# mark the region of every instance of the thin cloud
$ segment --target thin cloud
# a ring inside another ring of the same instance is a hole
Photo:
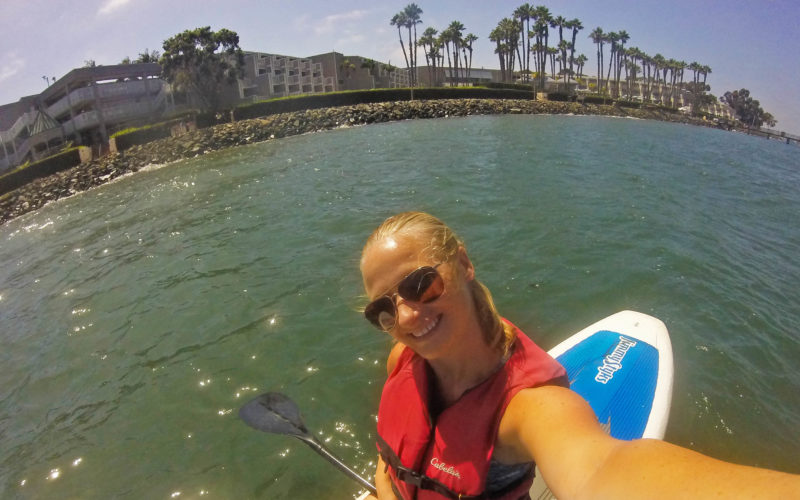
[[[0,68],[0,82],[8,79],[14,76],[22,70],[25,66],[25,60],[21,58],[15,53],[11,53],[6,57],[4,58],[5,62]]]
[[[320,21],[314,24],[313,28],[316,35],[321,35],[331,33],[341,29],[345,26],[353,22],[359,21],[367,15],[367,10],[354,10],[349,12],[339,14],[335,14],[327,16]]]
[[[112,13],[123,7],[131,1],[129,0],[108,0],[98,11],[98,15],[107,15]]]

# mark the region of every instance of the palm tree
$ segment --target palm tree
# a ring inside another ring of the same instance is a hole
[[[703,83],[704,91],[706,86],[707,77],[709,73],[713,73],[710,67],[704,64],[701,68],[701,72],[703,75]]]
[[[436,36],[438,32],[434,27],[428,27],[418,41],[418,45],[422,47],[428,69],[429,78],[430,84],[435,86],[434,78],[435,74],[437,58],[436,49]]]
[[[622,30],[617,33],[618,44],[615,64],[616,66],[616,74],[617,88],[616,97],[620,97],[620,87],[619,83],[621,78],[622,60],[626,54],[624,46],[629,41],[630,37],[628,33],[624,30]]]
[[[612,94],[610,84],[610,78],[613,65],[616,58],[617,52],[617,43],[619,38],[617,32],[610,32],[606,34],[606,41],[611,44],[610,53],[609,59],[608,70],[606,77],[606,87],[610,95]]]
[[[646,55],[637,47],[632,47],[627,49],[626,68],[628,78],[627,79],[628,96],[632,99],[633,97],[633,88],[637,81],[639,82],[639,94],[644,101],[644,94],[641,82],[637,76],[638,71],[644,72],[644,69],[647,68]],[[636,64],[641,63],[641,67]]]
[[[568,22],[568,29],[572,29],[572,41],[570,47],[570,55],[569,59],[570,69],[569,75],[571,76],[573,73],[573,69],[574,57],[577,33],[584,28],[579,19],[575,18]]]
[[[411,85],[415,87],[417,78],[415,69],[417,65],[417,38],[416,25],[422,23],[420,16],[423,12],[421,8],[416,3],[409,3],[403,11],[406,17],[409,41],[411,66],[410,64],[411,76]],[[413,45],[411,34],[413,26]]]
[[[517,20],[508,18],[504,18],[499,22],[497,26],[491,33],[489,39],[496,43],[496,48],[495,53],[497,53],[500,61],[501,73],[503,81],[512,81],[515,61],[516,49],[519,43],[520,31],[519,27],[521,23]]]
[[[408,19],[406,14],[403,10],[393,16],[390,21],[390,26],[396,26],[398,31],[398,35],[401,46],[407,67],[410,71],[410,65],[409,61],[402,36],[401,28],[402,28],[408,25]]]
[[[464,37],[464,53],[466,68],[466,75],[468,79],[470,78],[473,50],[472,43],[479,38],[475,35],[470,33]],[[468,60],[466,52],[470,53],[469,54]]]
[[[652,63],[653,77],[655,85],[659,86],[658,90],[659,100],[659,104],[663,104],[663,88],[660,83],[660,74],[667,62],[665,58],[660,54],[656,54],[652,59]]]
[[[502,81],[506,81],[506,67],[505,69],[506,60],[505,56],[504,37],[501,28],[502,21],[489,33],[489,40],[496,43],[495,53],[498,54],[500,66],[501,77]]]
[[[583,75],[583,68],[588,59],[584,54],[580,54],[577,58],[574,58],[574,62],[577,66],[578,70],[577,71],[577,78],[578,80],[582,79]]]
[[[603,44],[605,41],[605,35],[603,31],[599,26],[595,30],[590,33],[590,38],[597,46],[596,56],[597,55],[596,91],[600,94],[601,88],[600,79],[602,75],[603,53]]]
[[[559,49],[556,47],[548,47],[547,51],[547,55],[549,56],[551,71],[552,78],[555,80],[557,76],[555,68],[556,57],[559,53]]]
[[[530,54],[531,50],[530,43],[530,20],[534,17],[536,8],[526,3],[516,9],[514,13],[514,18],[518,20],[522,39],[521,41],[525,56],[521,56],[520,62],[520,66],[525,76],[525,81],[528,81],[530,77]]]
[[[559,37],[558,52],[560,53],[559,74],[562,74],[567,59],[566,52],[567,54],[568,43],[565,43],[563,37],[563,29],[568,25],[568,20],[562,16],[557,16],[550,22],[550,27],[554,28],[558,28]]]
[[[459,76],[458,74],[460,66],[460,49],[463,42],[463,35],[464,25],[458,21],[452,21],[446,30],[449,36],[449,40],[452,44],[453,58],[455,65],[452,71],[455,76],[456,85],[458,86],[459,82]]]
[[[651,101],[651,92],[650,83],[651,73],[651,67],[653,63],[653,58],[646,53],[642,52],[640,56],[640,60],[643,67],[643,71],[642,78],[644,82],[644,90],[642,93],[643,100]],[[641,83],[640,88],[641,90]]]
[[[544,88],[547,56],[549,52],[548,50],[549,28],[552,18],[549,9],[544,6],[540,6],[535,9],[535,16],[536,20],[535,27],[537,32],[537,36],[539,52],[539,72],[541,88]]]

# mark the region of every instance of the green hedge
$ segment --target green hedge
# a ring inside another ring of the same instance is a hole
[[[524,91],[533,92],[535,89],[533,85],[525,84],[519,84],[496,82],[485,82],[487,83],[475,84],[475,86],[480,87],[484,87],[494,89],[504,89],[519,90]]]
[[[117,151],[121,152],[133,146],[142,144],[170,136],[172,127],[180,122],[195,119],[190,116],[185,116],[137,128],[125,129],[114,133],[111,137],[115,142]]]
[[[637,101],[634,101],[624,100],[621,99],[614,102],[620,107],[635,108],[640,108],[642,107],[642,103]]]
[[[275,114],[322,108],[371,103],[402,101],[409,101],[411,97],[411,89],[385,89],[341,92],[310,95],[287,98],[280,98],[243,105],[234,109],[233,113],[236,120],[256,118]],[[535,98],[531,92],[509,89],[492,89],[476,87],[455,87],[451,88],[415,88],[413,92],[415,100],[456,99],[472,98],[477,99],[524,99],[531,100]]]
[[[75,166],[81,163],[79,149],[79,147],[73,147],[62,152],[19,168],[7,174],[0,176],[0,195],[10,192],[36,179],[48,176]]]
[[[576,97],[573,95],[564,93],[560,93],[556,92],[557,93],[551,93],[547,94],[547,98],[551,101],[564,102],[568,102],[575,101]]]

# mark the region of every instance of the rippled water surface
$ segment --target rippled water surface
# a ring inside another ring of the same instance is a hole
[[[362,321],[358,254],[364,238],[384,217],[401,210],[423,208],[441,217],[465,237],[479,275],[493,291],[501,311],[547,348],[591,322],[625,308],[661,317],[671,331],[677,374],[667,439],[722,458],[798,472],[800,413],[800,308],[797,291],[800,287],[800,148],[720,131],[664,123],[592,117],[506,116],[405,122],[326,132],[234,149],[143,172],[46,207],[0,227],[0,498],[350,498],[358,488],[297,440],[251,431],[236,416],[239,405],[267,389],[285,392],[298,402],[310,429],[356,469],[371,474],[374,459],[373,428],[388,341]]]

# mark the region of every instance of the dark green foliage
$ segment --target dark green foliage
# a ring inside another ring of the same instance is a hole
[[[601,105],[606,104],[610,104],[614,101],[606,96],[596,95],[586,95],[579,101],[586,104],[597,104]]]
[[[629,108],[639,108],[643,107],[641,102],[619,99],[621,100],[616,100],[615,103],[617,106]]]
[[[137,128],[121,130],[110,137],[115,141],[116,151],[121,152],[133,146],[142,144],[166,137],[171,136],[171,128],[180,122],[189,120],[193,118],[187,116]]]
[[[534,90],[534,85],[520,84],[507,83],[497,82],[486,82],[488,83],[476,84],[477,86],[494,89],[508,89],[524,91],[533,92]]]
[[[733,110],[738,120],[745,126],[750,127],[758,128],[765,124],[769,126],[773,126],[777,123],[773,116],[760,107],[760,102],[752,98],[748,89],[743,88],[739,90],[729,91],[724,94],[720,100],[724,103],[728,104]]]
[[[312,109],[369,103],[401,101],[411,101],[411,89],[405,89],[383,89],[311,95],[294,98],[282,98],[259,102],[240,106],[234,109],[234,118],[238,120],[261,117],[281,113]],[[507,89],[490,89],[474,87],[453,87],[451,88],[418,88],[413,90],[414,100],[447,99],[520,99],[533,100],[533,93]]]
[[[570,102],[575,100],[575,96],[569,94],[563,93],[547,93],[547,99],[551,101],[562,102]]]
[[[225,85],[235,84],[238,78],[243,78],[244,56],[238,44],[240,39],[235,32],[225,29],[214,32],[208,26],[185,31],[166,40],[163,45],[164,53],[159,62],[162,67],[162,76],[179,92],[185,92],[196,99],[200,109],[213,111],[218,108],[220,96]]]
[[[0,176],[0,194],[4,194],[14,190],[36,179],[45,177],[80,164],[80,158],[79,149],[75,147],[44,159],[19,168],[7,174]]]

